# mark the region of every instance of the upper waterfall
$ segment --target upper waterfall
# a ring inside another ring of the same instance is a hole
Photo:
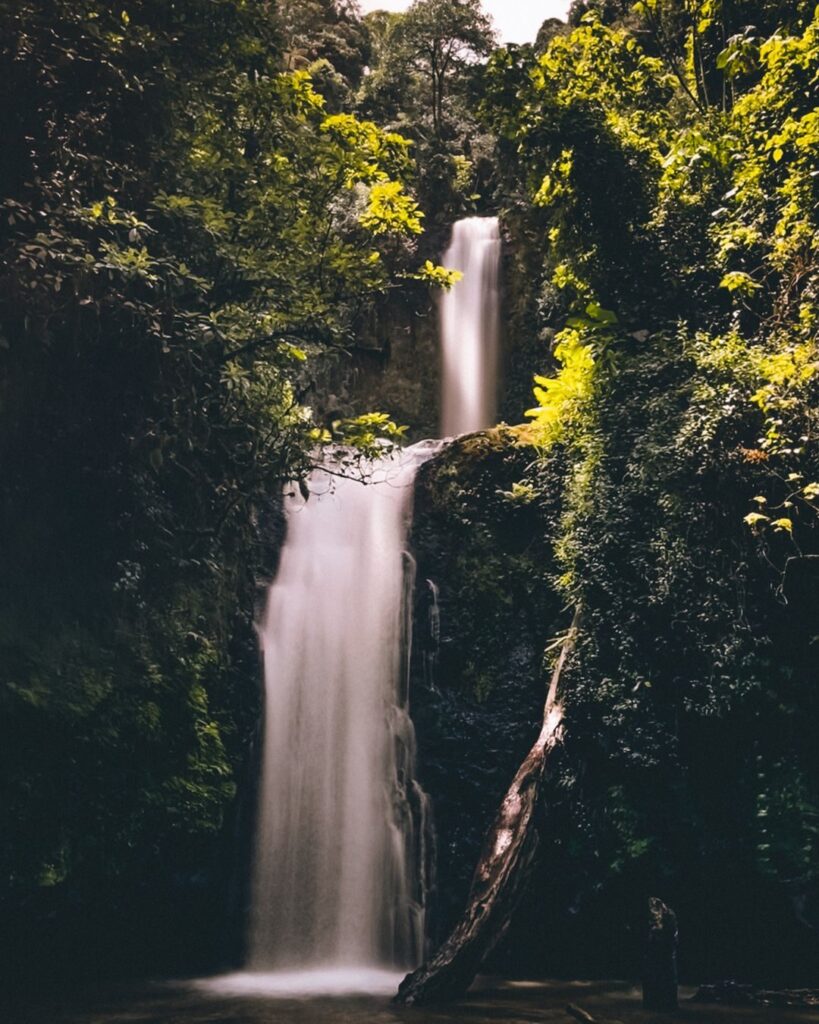
[[[441,298],[440,313],[442,357],[442,402],[441,427],[443,436],[452,436],[488,428],[496,423],[500,320],[499,280],[501,244],[498,218],[472,217],[454,224],[450,247],[442,258],[446,268],[460,271],[464,277]]]

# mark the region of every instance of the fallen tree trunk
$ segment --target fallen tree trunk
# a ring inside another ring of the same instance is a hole
[[[459,923],[432,958],[403,980],[394,1001],[406,1005],[438,1002],[457,998],[466,992],[485,958],[505,933],[527,885],[538,840],[534,817],[549,755],[559,745],[562,736],[563,708],[559,698],[561,675],[577,633],[580,614],[576,612],[553,673],[544,711],[542,728],[537,740],[519,769],[501,804],[495,820],[486,837],[473,879],[465,911]]]

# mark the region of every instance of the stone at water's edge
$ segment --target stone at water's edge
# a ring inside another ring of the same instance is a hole
[[[659,1012],[674,1012],[678,1007],[678,986],[677,963],[678,933],[677,919],[675,913],[657,898],[651,897],[649,901],[648,930],[643,969],[643,1004],[646,1009]]]

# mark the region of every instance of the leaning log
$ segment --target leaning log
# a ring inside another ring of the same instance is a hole
[[[401,1004],[425,1004],[458,998],[467,991],[482,963],[506,932],[529,880],[538,838],[535,826],[535,813],[549,755],[562,740],[563,708],[559,698],[561,676],[577,633],[580,614],[576,612],[553,673],[545,706],[541,732],[517,773],[502,802],[493,824],[487,834],[473,879],[465,911],[456,927],[432,958],[403,980],[394,1001]]]

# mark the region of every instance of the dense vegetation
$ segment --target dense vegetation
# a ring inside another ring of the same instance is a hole
[[[819,23],[812,4],[674,4],[651,0],[626,13],[591,3],[575,13],[576,28],[553,38],[540,56],[527,48],[502,50],[490,60],[483,111],[497,133],[511,200],[539,219],[543,271],[536,327],[551,340],[555,368],[537,380],[534,420],[544,452],[562,451],[568,461],[553,583],[582,614],[581,638],[565,681],[569,718],[566,749],[551,799],[553,872],[576,888],[575,900],[601,922],[616,916],[628,924],[637,893],[661,892],[698,938],[685,945],[686,970],[803,976],[816,955],[817,801],[815,628],[817,529],[817,198]],[[621,969],[616,958],[603,955],[597,969]],[[779,950],[767,948],[771,927],[779,932]]]
[[[253,638],[254,566],[266,557],[259,528],[283,481],[303,473],[327,428],[313,423],[303,403],[312,381],[308,362],[341,356],[367,303],[406,277],[441,277],[431,263],[419,270],[413,247],[423,216],[405,184],[411,169],[408,141],[343,111],[332,112],[304,69],[286,70],[285,29],[264,3],[148,0],[115,10],[105,3],[33,2],[0,6],[4,81],[0,311],[2,510],[0,617],[2,808],[0,859],[4,900],[36,927],[40,901],[100,906],[116,918],[119,900],[164,904],[173,878],[202,876],[236,793],[235,771],[245,758],[259,703]],[[386,416],[329,426],[366,449],[377,435],[396,433]]]
[[[552,628],[555,606],[581,608],[581,633],[565,677],[567,738],[550,790],[540,893],[525,921],[560,970],[628,970],[635,953],[611,938],[612,923],[633,935],[643,895],[663,895],[688,923],[687,968],[804,979],[815,971],[819,824],[815,640],[819,554],[817,311],[819,15],[805,0],[574,1],[568,25],[547,21],[534,45],[499,47],[476,0],[418,0],[407,15],[361,14],[344,0],[136,0],[115,8],[98,0],[0,0],[3,77],[0,242],[0,780],[0,908],[24,957],[23,926],[62,957],[79,918],[110,936],[138,936],[186,909],[191,929],[219,932],[213,875],[223,876],[259,707],[252,623],[257,581],[270,574],[278,540],[278,485],[307,471],[318,442],[348,439],[364,450],[401,433],[387,414],[312,417],[322,382],[346,373],[349,351],[373,312],[397,296],[414,309],[451,277],[436,264],[446,224],[468,211],[499,211],[510,243],[510,318],[519,352],[509,395],[538,370],[530,451],[499,460],[497,488],[470,465],[459,478],[457,451],[430,473],[425,500],[439,518],[458,508],[465,555],[450,566],[451,588],[469,609],[449,675],[480,704],[491,698],[518,614],[528,643]],[[501,541],[524,520],[531,548]],[[771,927],[782,935],[778,957],[764,947]]]

